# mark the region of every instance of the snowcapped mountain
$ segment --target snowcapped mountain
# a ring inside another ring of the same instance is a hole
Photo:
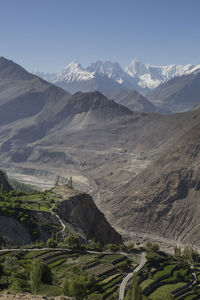
[[[118,62],[104,61],[99,61],[92,63],[84,69],[79,62],[74,61],[68,65],[58,74],[54,74],[35,72],[34,73],[44,79],[62,87],[70,92],[83,91],[83,92],[91,90],[92,91],[103,86],[101,85],[106,83],[106,90],[112,90],[116,88],[124,88],[130,90],[135,90],[143,93],[153,89],[172,78],[186,74],[189,74],[200,68],[200,65],[195,66],[191,64],[185,65],[175,65],[157,66],[143,63],[137,60],[133,60],[128,68],[122,68]],[[101,92],[105,92],[104,90],[100,90]]]
[[[96,72],[91,72],[84,69],[81,65],[81,64],[75,61],[74,61],[64,68],[64,70],[59,73],[55,82],[57,81],[61,81],[72,82],[78,80],[78,81],[87,80],[94,78],[94,73]]]
[[[86,92],[95,91],[97,90],[103,93],[105,93],[111,90],[119,89],[121,86],[121,84],[109,77],[105,74],[103,72],[99,72],[94,69],[95,70],[84,69],[78,62],[74,61],[74,62],[70,63],[65,69],[58,74],[57,78],[52,81],[55,84],[61,87],[67,91],[71,93],[74,93],[78,91]]]
[[[143,89],[151,89],[155,88],[162,83],[172,78],[179,76],[181,76],[192,71],[194,67],[194,66],[190,64],[183,66],[185,65],[174,65],[160,66],[156,66],[148,64],[145,64],[137,60],[133,60],[130,66],[126,68],[125,69],[126,72],[132,77],[138,78],[138,85]]]
[[[93,72],[97,72],[101,74],[103,74],[110,78],[111,78],[120,83],[122,83],[123,82],[125,77],[127,77],[127,73],[123,70],[119,64],[120,63],[114,62],[114,63],[110,61],[102,62],[103,61],[98,61],[94,63],[91,63],[87,68],[88,71]]]

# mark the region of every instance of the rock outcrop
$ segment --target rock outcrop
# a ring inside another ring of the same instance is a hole
[[[0,171],[0,186],[1,192],[8,192],[12,190],[12,188],[9,183],[7,179],[7,177],[5,173],[1,170]]]
[[[63,185],[56,187],[53,191],[58,194],[62,197],[62,201],[58,204],[58,212],[62,219],[69,223],[76,228],[84,235],[87,240],[95,239],[96,241],[100,241],[102,244],[113,243],[119,244],[123,242],[120,234],[115,231],[108,222],[103,214],[99,210],[95,204],[91,196],[87,194],[78,192]]]

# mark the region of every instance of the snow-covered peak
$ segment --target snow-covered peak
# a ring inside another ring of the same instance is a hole
[[[99,73],[104,75],[118,82],[119,83],[123,84],[129,82],[129,80],[132,80],[127,72],[122,68],[118,62],[104,61],[98,61],[94,63],[92,63],[90,64],[87,69],[88,71],[93,72]],[[130,88],[130,84],[128,83],[129,85]]]
[[[134,59],[131,63],[129,67],[125,68],[126,72],[132,77],[138,76],[146,74],[148,69],[148,65],[146,65],[142,62],[137,59]]]
[[[70,68],[71,71],[75,71],[79,69],[83,69],[80,63],[76,61],[73,61],[67,65],[64,69],[65,70],[69,70]]]
[[[98,61],[94,63],[92,63],[88,66],[87,70],[91,72],[97,72],[105,75],[111,78],[115,77],[122,73],[124,73],[124,71],[119,64],[120,63],[108,61],[102,62],[103,61]]]
[[[174,64],[163,66],[158,66],[147,64],[145,64],[137,60],[133,60],[131,64],[128,68],[125,69],[126,71],[131,77],[140,79],[139,80],[138,85],[142,88],[147,88],[151,89],[157,87],[159,84],[164,82],[172,78],[186,74],[191,71],[194,67],[194,66],[190,64],[186,65],[174,65]]]
[[[186,74],[189,74],[193,72],[198,72],[200,65],[195,66],[191,64],[183,65],[176,65],[174,64],[162,66],[157,66],[149,64],[146,64],[136,59],[131,62],[130,67],[122,68],[118,62],[104,61],[98,61],[90,64],[87,68],[83,68],[79,62],[75,61],[72,62],[68,65],[58,74],[47,74],[39,72],[32,72],[35,74],[45,79],[45,80],[58,84],[56,82],[65,84],[80,81],[84,81],[93,79],[98,74],[105,76],[121,84],[126,88],[135,90],[140,91],[156,88],[160,84],[172,78]]]
[[[64,70],[59,73],[57,78],[55,81],[55,82],[59,81],[63,81],[72,82],[76,80],[80,81],[82,80],[86,80],[90,79],[94,77],[94,72],[90,72],[85,69],[81,66],[81,64],[76,61],[74,61],[72,62],[64,68]]]
[[[199,64],[195,66],[194,66],[189,70],[186,71],[185,74],[190,74],[194,72],[200,72],[200,64]]]

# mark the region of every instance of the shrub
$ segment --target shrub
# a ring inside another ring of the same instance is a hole
[[[73,248],[79,248],[80,246],[80,242],[78,237],[71,234],[69,235],[68,235],[64,241],[66,243],[68,247]]]
[[[57,242],[52,238],[49,238],[47,241],[47,247],[52,248],[56,247],[57,246]]]

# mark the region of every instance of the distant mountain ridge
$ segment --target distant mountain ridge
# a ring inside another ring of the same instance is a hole
[[[178,112],[191,110],[195,106],[200,102],[200,68],[197,66],[191,70],[193,70],[192,74],[187,72],[187,73],[179,77],[172,78],[168,81],[163,83],[153,90],[147,93],[147,98],[156,105],[158,106],[167,108],[174,112]]]
[[[98,81],[102,77],[105,81],[110,79],[113,82],[109,82],[110,86],[110,90],[117,89],[117,86],[113,87],[114,83],[118,84],[118,88],[125,88],[141,92],[145,92],[155,88],[164,82],[172,78],[186,74],[190,74],[191,73],[200,67],[200,65],[195,66],[191,64],[185,65],[175,65],[175,64],[163,66],[157,66],[144,63],[134,59],[128,67],[122,68],[118,62],[104,61],[98,61],[89,65],[84,69],[79,62],[73,61],[60,72],[57,74],[42,73],[37,71],[33,73],[57,85],[61,86],[69,92],[73,93],[80,90],[84,92],[96,90],[95,82],[97,77]],[[105,92],[104,90],[100,90],[101,92]],[[90,87],[90,90],[86,89]]]
[[[135,91],[131,90],[119,89],[120,90],[116,90],[108,92],[106,95],[108,99],[112,99],[116,102],[127,107],[128,108],[133,111],[146,112],[158,112],[156,107],[147,99],[139,93]]]

